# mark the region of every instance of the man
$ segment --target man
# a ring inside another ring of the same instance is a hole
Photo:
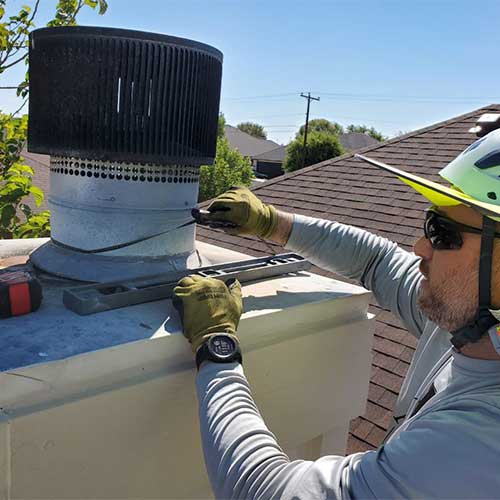
[[[175,303],[183,315],[184,331],[197,354],[199,411],[206,465],[216,498],[268,499],[375,498],[500,498],[500,350],[500,250],[497,223],[500,219],[500,129],[474,143],[439,173],[454,187],[437,184],[369,159],[360,158],[396,175],[434,203],[426,217],[423,236],[415,243],[413,255],[391,242],[359,229],[337,223],[279,212],[264,204],[247,189],[235,188],[217,198],[209,207],[212,219],[233,222],[236,234],[252,234],[278,242],[310,259],[315,265],[357,280],[373,292],[379,304],[390,309],[420,341],[403,386],[395,409],[395,429],[378,450],[346,456],[325,456],[314,462],[289,460],[265,425],[254,402],[242,368],[236,332],[242,308],[240,284],[229,285],[195,276],[182,279],[175,291]]]

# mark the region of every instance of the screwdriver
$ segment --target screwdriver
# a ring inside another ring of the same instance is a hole
[[[226,211],[231,209],[227,208],[219,209],[213,212],[196,208],[191,209],[191,213],[193,220],[186,223],[176,228],[177,229],[188,226],[195,223],[212,228],[235,228],[237,224],[227,221],[215,221],[208,217],[215,212],[219,211],[221,212]]]

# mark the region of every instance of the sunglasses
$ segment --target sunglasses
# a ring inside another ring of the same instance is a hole
[[[433,206],[426,212],[426,216],[424,224],[424,235],[429,241],[433,249],[440,250],[448,250],[461,249],[463,242],[462,233],[467,233],[482,234],[482,229],[477,228],[460,223],[448,218],[437,212]],[[500,234],[495,233],[495,238],[500,238]]]

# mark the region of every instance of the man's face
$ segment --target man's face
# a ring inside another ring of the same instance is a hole
[[[414,253],[421,257],[420,270],[424,278],[421,283],[418,299],[418,305],[426,316],[445,330],[452,331],[464,326],[474,318],[478,304],[478,288],[479,262],[481,238],[480,234],[462,233],[463,244],[460,249],[452,250],[436,250],[432,248],[430,242],[425,237],[421,237],[414,245]],[[478,228],[482,227],[482,216],[474,210],[463,205],[452,207],[442,207],[438,208],[439,213],[457,222]]]

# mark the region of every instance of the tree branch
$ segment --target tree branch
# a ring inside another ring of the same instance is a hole
[[[14,118],[16,114],[17,114],[23,109],[26,104],[28,100],[28,98],[26,98],[22,104],[15,112],[10,114],[10,119]]]
[[[9,46],[7,50],[5,51],[5,55],[4,57],[0,59],[0,67],[2,67],[4,63],[6,63],[8,59],[18,52],[19,48],[15,47],[17,42],[23,34],[22,30],[11,41],[9,40],[8,42]]]
[[[21,30],[13,39],[9,41],[9,48],[5,52],[5,56],[0,59],[0,68],[11,57],[21,49],[24,45],[25,39],[20,45],[16,47],[16,43],[18,42],[21,37],[28,37],[29,35]],[[36,1],[31,14],[25,22],[26,27],[29,28],[35,17],[39,7],[40,0],[36,0]],[[15,31],[21,25],[21,21],[18,21],[14,27],[10,27],[11,31]],[[13,49],[18,49],[14,51]],[[15,64],[20,61],[17,61]]]
[[[21,37],[22,35],[27,36],[25,32],[24,34],[22,31],[17,34],[17,36],[11,41],[10,42],[10,46],[11,48],[15,48],[16,44]]]
[[[71,19],[74,24],[76,21],[76,17],[83,6],[83,0],[79,0],[76,8]]]
[[[28,55],[28,51],[26,51],[21,57],[14,61],[10,63],[5,65],[2,69],[5,71],[5,70],[10,68],[11,67],[24,60]]]
[[[12,49],[9,53],[4,62],[4,63],[8,61],[10,59],[14,57],[19,51],[23,47],[16,47],[12,46]]]
[[[39,6],[40,0],[36,0],[35,5],[33,8],[32,14],[29,20],[31,22],[32,22],[37,12]]]

